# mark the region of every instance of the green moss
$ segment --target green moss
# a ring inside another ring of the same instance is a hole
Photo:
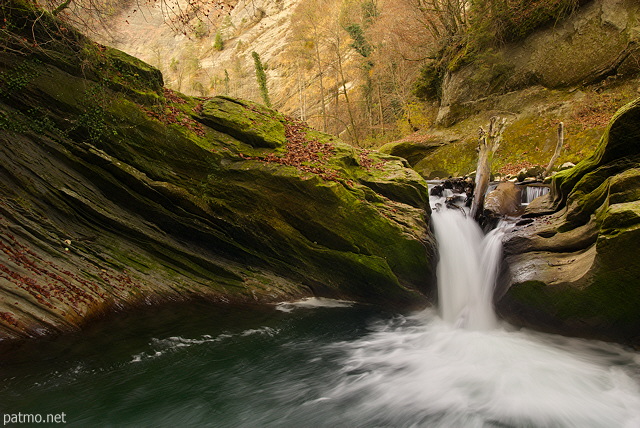
[[[40,66],[42,62],[34,58],[23,60],[10,69],[4,71],[0,71],[0,98],[4,97],[8,97],[12,95],[19,95],[20,92],[35,79],[40,75],[41,71]]]
[[[628,228],[636,228],[640,222],[640,200],[635,200],[635,201],[610,205],[602,216],[601,225],[601,234],[606,235],[613,236],[623,232],[624,231],[629,232]]]
[[[640,168],[632,168],[611,178],[611,182],[609,190],[609,201],[611,204],[615,204],[640,200]]]
[[[471,138],[451,143],[436,149],[415,165],[414,169],[424,176],[429,177],[433,171],[442,171],[447,173],[447,176],[463,176],[475,171],[477,164],[477,141]]]
[[[587,174],[570,195],[567,204],[566,222],[558,230],[562,232],[567,231],[579,226],[587,223],[591,217],[607,200],[609,189],[609,182],[608,177],[601,169],[595,173]]]
[[[75,46],[66,45],[58,60],[33,65],[38,77],[26,79],[17,90],[0,96],[0,126],[14,131],[1,133],[4,186],[3,213],[2,225],[15,220],[32,247],[63,257],[66,269],[83,272],[77,277],[99,282],[98,294],[117,303],[158,296],[168,298],[202,293],[216,298],[274,300],[291,293],[339,296],[379,303],[411,305],[423,304],[432,283],[433,244],[428,229],[427,185],[400,158],[358,150],[254,103],[220,97],[204,102],[200,113],[200,101],[161,88],[157,71],[121,53],[91,43],[82,37]],[[288,148],[287,139],[300,139],[298,146],[318,147],[319,157],[302,162],[303,167],[323,165],[329,178],[308,169],[264,161],[281,157]],[[6,52],[0,54],[0,72],[8,70],[20,61]],[[129,272],[115,283],[105,279],[111,270],[123,271],[125,265]],[[70,251],[59,250],[60,241],[70,246]],[[73,61],[69,52],[82,52]],[[85,61],[85,75],[77,61]],[[309,144],[309,140],[318,140],[319,146]]]
[[[552,185],[555,201],[558,206],[564,205],[570,193],[581,181],[580,188],[592,187],[600,182],[605,178],[623,171],[633,165],[640,155],[640,146],[636,143],[640,137],[640,98],[621,108],[612,118],[593,155],[581,162],[574,168],[557,174],[553,179]],[[587,175],[599,167],[599,165],[605,165],[591,176]]]
[[[543,311],[554,312],[555,305],[549,295],[550,291],[546,284],[540,281],[529,281],[512,285],[509,291],[509,296],[522,305],[528,308],[531,308],[538,311],[545,310]]]
[[[269,109],[247,101],[241,101],[226,97],[216,97],[203,103],[200,120],[205,124],[219,131],[228,133],[238,139],[243,140],[256,147],[277,148],[283,146],[286,140],[284,123],[284,118],[281,114]]]
[[[439,100],[442,95],[442,84],[444,76],[444,70],[439,66],[437,62],[431,62],[426,64],[421,68],[419,77],[417,78],[413,88],[413,92],[418,98],[426,100]]]

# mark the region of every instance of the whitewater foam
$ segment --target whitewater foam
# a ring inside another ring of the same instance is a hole
[[[486,330],[497,327],[497,321],[493,307],[493,295],[502,257],[502,238],[508,226],[505,222],[485,236],[476,222],[469,217],[465,209],[453,209],[442,208],[433,211],[432,219],[440,257],[437,269],[437,278],[439,298],[439,307],[444,320],[456,326],[469,329]]]
[[[353,306],[354,302],[349,301],[332,299],[317,297],[311,297],[291,302],[281,302],[276,305],[276,309],[283,312],[290,312],[298,308],[341,308]]]
[[[198,345],[220,342],[224,340],[239,336],[244,337],[254,335],[264,335],[273,336],[279,333],[279,329],[268,327],[267,326],[254,329],[248,329],[236,334],[223,333],[216,336],[206,335],[196,339],[190,338],[185,338],[178,336],[174,336],[162,339],[153,338],[149,344],[152,350],[137,354],[132,357],[131,363],[137,363],[146,360],[158,358],[168,353],[172,353],[177,351],[181,348],[186,348]]]
[[[393,426],[468,427],[503,426],[568,427],[637,427],[640,420],[640,389],[628,367],[638,369],[636,355],[614,345],[566,338],[552,337],[526,331],[510,332],[500,328],[488,331],[473,331],[457,328],[438,318],[434,310],[428,310],[414,317],[377,327],[377,331],[358,341],[336,345],[348,350],[342,374],[343,381],[323,396],[322,400],[348,402],[350,418],[374,424],[389,424]]]

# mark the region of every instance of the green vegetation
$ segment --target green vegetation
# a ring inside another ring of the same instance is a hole
[[[271,107],[271,103],[268,90],[267,83],[267,77],[262,62],[258,53],[254,51],[251,54],[254,60],[254,64],[255,68],[256,78],[264,104],[268,107]]]
[[[215,37],[213,47],[216,51],[220,51],[224,50],[224,43],[221,32],[217,30]]]
[[[264,106],[226,97],[199,100],[164,88],[161,74],[155,69],[119,51],[101,46],[79,35],[75,43],[60,43],[43,55],[32,39],[41,30],[33,9],[19,9],[33,17],[24,34],[28,42],[20,52],[0,51],[0,133],[3,182],[0,201],[4,214],[0,222],[0,264],[3,273],[19,279],[5,283],[10,290],[0,290],[0,312],[13,314],[0,319],[0,337],[28,337],[33,329],[57,331],[76,328],[92,316],[138,303],[201,297],[224,302],[263,302],[287,300],[312,295],[345,298],[405,307],[425,304],[431,285],[434,248],[428,226],[427,187],[423,180],[399,158],[358,150]],[[21,313],[12,306],[18,299]]]
[[[353,40],[353,43],[350,45],[363,57],[369,57],[373,51],[372,47],[366,39],[365,34],[361,26],[357,24],[353,23],[346,26],[345,29],[349,34]]]
[[[193,31],[194,36],[198,39],[201,39],[207,36],[209,32],[208,26],[207,25],[203,20],[199,19],[195,25]]]
[[[582,3],[586,0],[525,0],[507,1],[481,0],[471,3],[469,33],[472,39],[470,43],[476,49],[489,46],[498,43],[504,43],[523,39],[539,28],[550,23],[555,23],[576,9]]]

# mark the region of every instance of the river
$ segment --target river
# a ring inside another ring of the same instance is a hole
[[[203,302],[179,303],[117,314],[77,334],[25,345],[4,354],[0,368],[0,414],[64,414],[69,426],[166,427],[210,426],[215,427],[563,427],[640,428],[640,353],[615,344],[544,334],[513,327],[495,318],[491,305],[491,289],[499,254],[500,230],[485,237],[456,210],[443,209],[433,217],[443,260],[438,268],[441,309],[429,308],[417,313],[393,313],[377,307],[330,300],[314,299],[271,306],[241,307],[219,306]],[[476,257],[478,261],[468,264],[468,257]]]
[[[442,320],[434,308],[415,314],[388,313],[372,307],[320,300],[270,308],[225,308],[203,303],[180,304],[147,310],[95,325],[81,335],[70,336],[15,352],[20,361],[0,368],[0,413],[64,413],[69,426],[85,427],[104,426],[321,427],[640,427],[640,355],[617,345],[516,330],[504,324],[492,330],[478,331],[458,328]]]

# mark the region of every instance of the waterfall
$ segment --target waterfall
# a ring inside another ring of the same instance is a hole
[[[526,190],[523,193],[523,198],[522,202],[525,206],[538,197],[542,196],[546,194],[550,191],[549,187],[545,186],[526,186]]]
[[[432,200],[433,205],[439,202],[439,207],[435,208],[432,217],[440,258],[437,268],[439,307],[444,320],[459,327],[474,330],[489,330],[497,327],[497,321],[493,306],[493,294],[502,256],[502,237],[505,231],[505,226],[501,225],[485,236],[477,223],[467,215],[463,209],[448,209],[438,200]]]

